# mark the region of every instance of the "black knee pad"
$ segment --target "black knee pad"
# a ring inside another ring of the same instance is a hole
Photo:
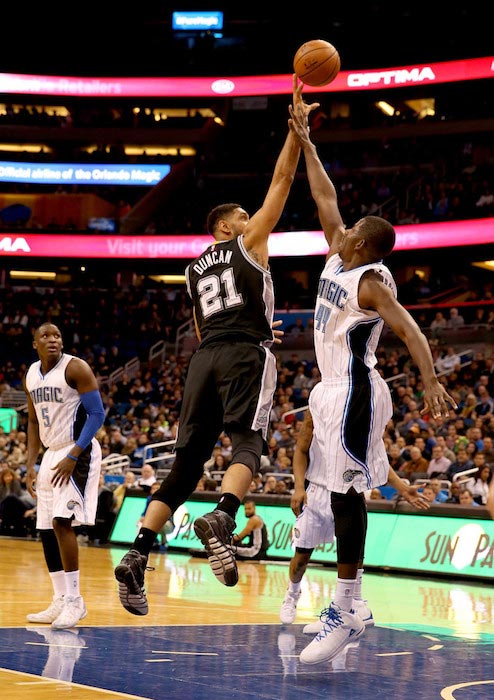
[[[337,551],[338,563],[345,564],[355,564],[363,558],[367,526],[367,512],[364,494],[349,493],[345,494],[332,492],[331,497],[331,504],[335,521],[335,534],[337,542]]]
[[[168,476],[164,479],[159,488],[153,495],[152,500],[157,500],[163,502],[171,509],[172,513],[189,498],[191,494],[195,489],[198,482],[203,475],[204,471],[204,463],[209,458],[201,453],[187,449],[177,449],[175,460]]]
[[[263,449],[264,440],[261,433],[251,430],[246,430],[242,432],[230,432],[232,444],[232,458],[231,463],[238,463],[243,464],[250,468],[255,477],[260,467],[260,459]]]

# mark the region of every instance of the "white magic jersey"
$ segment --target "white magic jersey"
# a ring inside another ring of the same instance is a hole
[[[388,268],[383,264],[375,263],[344,271],[342,261],[339,255],[333,255],[328,259],[321,275],[318,288],[314,320],[314,337],[316,357],[322,379],[344,377],[355,373],[366,372],[375,367],[376,363],[375,353],[384,324],[380,316],[374,311],[361,309],[358,302],[359,283],[363,274],[369,270],[374,270],[381,275],[384,283],[391,288],[395,297],[397,296],[396,285]]]
[[[68,363],[73,359],[72,355],[63,353],[59,361],[50,371],[43,375],[41,371],[41,362],[39,361],[33,363],[28,370],[26,377],[26,386],[33,403],[39,425],[39,433],[41,441],[45,448],[58,449],[73,443],[78,437],[86,419],[86,412],[82,405],[79,392],[68,385],[65,378],[65,373]]]
[[[314,327],[316,356],[322,379],[311,391],[309,403],[314,425],[314,437],[320,457],[314,461],[308,474],[311,483],[339,493],[346,493],[351,487],[358,493],[386,483],[389,465],[383,439],[383,432],[392,415],[392,403],[388,386],[376,369],[376,351],[384,323],[376,312],[361,309],[358,302],[358,290],[361,277],[368,269],[376,270],[396,297],[396,285],[388,268],[378,263],[359,267],[345,272],[339,254],[328,259],[320,279],[316,305]]]

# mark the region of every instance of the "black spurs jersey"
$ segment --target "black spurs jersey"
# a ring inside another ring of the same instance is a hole
[[[272,325],[274,310],[274,294],[271,273],[255,262],[249,255],[244,246],[242,235],[232,240],[214,242],[199,256],[187,266],[185,273],[188,292],[193,302],[202,346],[213,341],[230,338],[240,340],[246,340],[261,344],[271,345],[273,341]]]

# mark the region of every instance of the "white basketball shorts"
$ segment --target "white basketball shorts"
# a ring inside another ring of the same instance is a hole
[[[53,529],[52,519],[56,517],[68,519],[73,518],[72,525],[94,525],[96,514],[101,466],[101,447],[97,440],[93,439],[91,445],[91,452],[87,464],[81,460],[69,482],[60,486],[54,486],[51,482],[54,473],[53,468],[60,460],[70,452],[73,443],[57,450],[47,449],[42,459],[36,482],[37,508],[37,516],[36,525],[37,529]]]
[[[334,518],[331,506],[331,492],[324,487],[311,483],[307,488],[307,503],[305,504],[301,513],[296,519],[292,532],[292,546],[306,549],[313,549],[319,545],[333,542],[334,538]]]
[[[373,371],[356,385],[348,378],[340,378],[328,381],[324,380],[315,385],[308,399],[314,426],[314,437],[317,441],[322,458],[319,470],[311,470],[310,477],[311,482],[326,486],[330,491],[345,493],[352,487],[359,493],[386,484],[389,468],[389,464],[383,439],[384,431],[392,415],[392,404],[389,388],[377,371]]]

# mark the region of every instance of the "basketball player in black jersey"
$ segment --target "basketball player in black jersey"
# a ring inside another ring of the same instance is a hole
[[[213,573],[225,586],[234,586],[238,579],[234,549],[231,545],[237,511],[260,464],[261,453],[265,450],[270,411],[277,378],[275,358],[270,349],[274,340],[273,331],[274,295],[268,260],[268,238],[283,212],[300,156],[300,147],[297,137],[289,130],[275,167],[271,183],[261,207],[252,217],[237,202],[218,205],[208,215],[207,228],[215,241],[186,268],[187,291],[192,299],[196,332],[201,344],[191,359],[186,380],[175,449],[176,457],[172,470],[150,502],[142,526],[132,547],[115,569],[121,603],[131,614],[144,615],[149,611],[144,588],[144,574],[149,554],[157,533],[193,491],[221,433],[225,431],[232,440],[232,461],[222,480],[221,495],[216,509],[195,520],[194,530],[205,547]],[[301,102],[301,87],[293,76],[293,106]],[[305,105],[301,108],[308,113],[318,105]]]

